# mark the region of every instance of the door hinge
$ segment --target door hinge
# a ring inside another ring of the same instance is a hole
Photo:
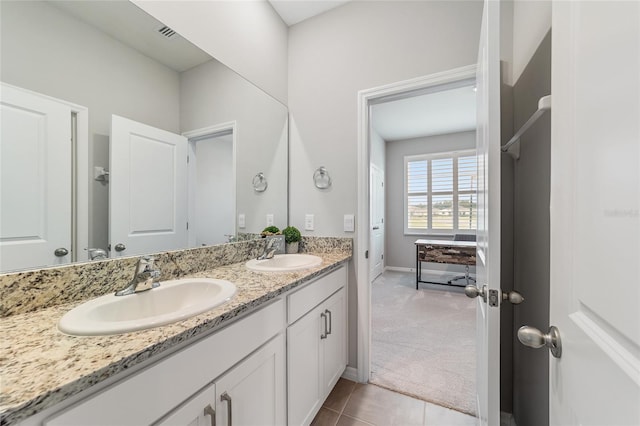
[[[367,249],[365,252],[365,258],[368,259],[369,257],[369,252]]]

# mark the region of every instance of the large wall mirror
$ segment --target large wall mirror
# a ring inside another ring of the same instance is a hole
[[[260,233],[269,222],[281,228],[287,225],[288,112],[285,106],[128,1],[4,1],[0,2],[2,133],[0,147],[0,272],[5,272],[88,260],[91,253],[99,258],[104,250],[110,258],[217,244]]]

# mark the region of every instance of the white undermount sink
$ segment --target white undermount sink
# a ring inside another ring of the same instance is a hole
[[[232,299],[236,292],[236,285],[226,280],[203,278],[187,278],[160,282],[160,286],[147,291],[123,296],[107,295],[90,300],[67,312],[58,323],[59,330],[65,334],[81,336],[111,335],[156,327],[188,318],[207,311]]]
[[[284,254],[280,255],[275,255],[273,258],[260,260],[254,259],[247,261],[245,265],[249,270],[264,272],[286,272],[299,270],[319,266],[322,262],[322,258],[314,255],[306,254]]]

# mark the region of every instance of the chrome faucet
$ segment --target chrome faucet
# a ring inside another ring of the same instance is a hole
[[[106,250],[98,248],[87,248],[88,253],[90,261],[91,260],[103,260],[108,258],[108,255]]]
[[[160,270],[155,268],[154,261],[156,260],[150,256],[144,256],[139,259],[136,265],[134,276],[126,288],[115,293],[116,296],[122,296],[146,291],[159,286]]]
[[[279,242],[280,238],[276,237],[268,237],[266,245],[264,250],[262,254],[257,257],[257,260],[269,259],[273,258],[279,246]]]

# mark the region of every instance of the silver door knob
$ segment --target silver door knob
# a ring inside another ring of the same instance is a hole
[[[479,296],[481,296],[486,303],[486,286],[481,287],[483,288],[478,288],[478,287],[472,284],[466,286],[464,291],[466,296],[470,298],[475,298]]]
[[[115,245],[115,251],[120,252],[124,251],[126,248],[125,244],[119,243]]]
[[[62,247],[63,248],[58,248],[54,250],[54,255],[58,257],[63,257],[69,254],[69,252],[66,248]]]
[[[513,304],[517,305],[521,303],[525,300],[523,296],[519,293],[515,291],[510,291],[512,292],[504,292],[502,293],[502,297],[503,301],[508,301]]]
[[[534,348],[539,348],[544,346],[550,349],[552,355],[557,358],[560,358],[562,353],[561,346],[561,342],[559,330],[555,326],[551,326],[548,333],[546,335],[536,328],[528,326],[523,326],[518,330],[517,335],[519,340],[523,345]]]

